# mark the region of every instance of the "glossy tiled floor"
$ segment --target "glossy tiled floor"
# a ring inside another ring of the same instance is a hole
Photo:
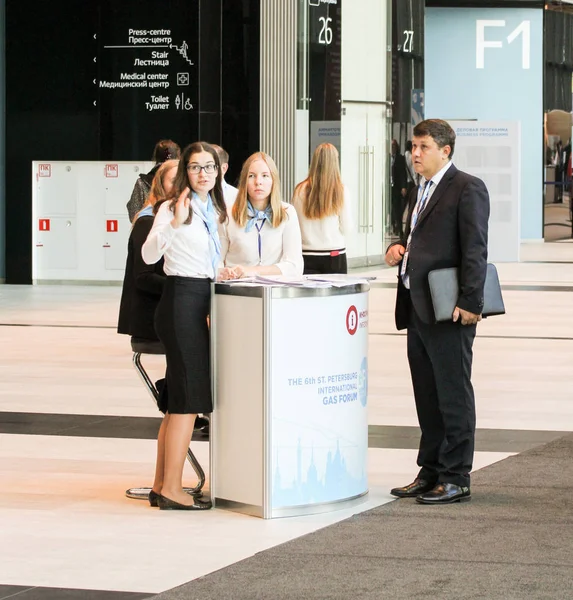
[[[370,496],[362,506],[323,515],[266,521],[220,510],[197,514],[164,513],[124,497],[125,488],[151,481],[155,448],[153,437],[156,410],[133,370],[127,338],[114,333],[120,288],[67,286],[0,287],[0,476],[4,486],[0,499],[0,598],[76,598],[72,588],[94,591],[80,593],[85,600],[140,598],[175,586],[370,507],[390,501],[389,487],[409,481],[415,471],[416,420],[405,356],[405,336],[396,332],[392,323],[395,273],[384,268],[367,272],[377,277],[370,294],[370,373],[369,418],[372,433],[369,454]],[[564,431],[573,431],[571,368],[573,361],[573,243],[524,245],[521,264],[498,264],[508,314],[482,322],[475,345],[474,376],[478,408],[478,448],[475,469]],[[202,463],[208,463],[208,443],[197,441],[193,446]],[[159,377],[162,367],[160,359],[148,364]]]

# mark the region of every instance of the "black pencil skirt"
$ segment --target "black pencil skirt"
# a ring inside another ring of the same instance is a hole
[[[163,291],[155,316],[155,326],[156,332],[166,351],[166,376],[168,392],[167,411],[171,414],[192,414],[212,412],[212,401],[210,379],[210,346],[207,319],[210,309],[210,280],[190,277],[168,276]]]

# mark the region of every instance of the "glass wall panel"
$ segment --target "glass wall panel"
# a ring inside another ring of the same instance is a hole
[[[324,142],[330,142],[340,150],[341,82],[341,46],[342,0],[335,0],[328,3],[322,3],[317,0],[299,0],[298,11],[298,45],[297,109],[309,111],[309,158],[317,144]]]

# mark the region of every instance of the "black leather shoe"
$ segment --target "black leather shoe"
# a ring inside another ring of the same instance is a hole
[[[463,502],[471,500],[471,494],[470,489],[471,488],[450,483],[438,483],[432,490],[424,494],[419,495],[416,499],[416,502],[423,504],[435,505],[440,504],[448,504],[458,502]]]
[[[390,492],[391,495],[400,498],[405,498],[416,497],[433,489],[436,484],[420,478],[416,478],[411,484],[403,487],[393,488]]]
[[[158,494],[151,489],[148,497],[149,503],[151,507],[158,507],[158,500],[160,496],[160,494]],[[202,492],[200,491],[196,491],[198,492],[189,493],[195,498],[201,498],[202,496]]]
[[[160,510],[187,510],[191,511],[196,510],[207,510],[212,508],[212,504],[211,501],[204,501],[194,497],[194,503],[191,505],[187,505],[181,504],[170,499],[160,495],[158,498],[158,505]]]

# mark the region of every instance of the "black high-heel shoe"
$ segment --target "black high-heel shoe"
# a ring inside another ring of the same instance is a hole
[[[160,496],[160,494],[158,494],[151,489],[148,497],[149,503],[151,507],[158,507],[158,500]],[[190,495],[194,498],[200,498],[203,496],[202,491],[198,491],[188,494]]]
[[[159,495],[157,500],[158,504],[160,510],[187,510],[191,511],[196,510],[207,510],[212,508],[212,504],[211,501],[205,501],[198,499],[200,498],[193,497],[194,502],[193,505],[187,505],[181,504],[163,496]]]

